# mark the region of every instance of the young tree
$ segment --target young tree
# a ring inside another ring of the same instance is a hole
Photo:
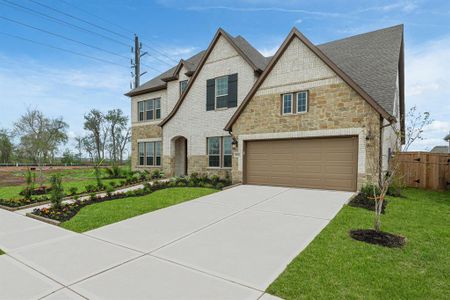
[[[84,129],[88,131],[94,142],[96,154],[96,160],[100,161],[100,160],[104,158],[104,152],[106,136],[105,131],[106,133],[105,126],[105,118],[102,112],[95,109],[92,109],[88,114],[84,116],[85,121],[84,124]]]
[[[126,128],[128,121],[128,117],[124,115],[121,109],[112,109],[106,114],[105,119],[108,123],[108,127],[110,142],[111,158],[114,164],[117,162],[119,149],[119,143],[118,141],[121,137],[122,131]]]
[[[393,151],[393,156],[389,158],[389,163],[386,171],[381,170],[381,165],[377,163],[371,166],[372,170],[376,170],[381,175],[379,185],[378,183],[379,190],[377,189],[377,185],[373,185],[373,197],[375,201],[375,213],[374,228],[377,232],[381,231],[381,218],[383,203],[390,187],[395,179],[401,176],[398,172],[400,168],[400,162],[396,154],[402,151],[408,151],[410,147],[415,141],[424,139],[422,135],[425,127],[431,123],[430,114],[427,112],[420,113],[415,106],[408,111],[406,120],[407,122],[405,130],[405,143],[402,149],[401,145],[401,141],[403,137],[400,131],[395,124],[390,124],[396,137],[395,148]]]
[[[11,141],[11,137],[7,130],[5,129],[0,129],[0,162],[5,163],[6,163],[10,162],[13,151],[13,145]]]

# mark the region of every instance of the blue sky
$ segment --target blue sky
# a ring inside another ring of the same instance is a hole
[[[143,39],[144,48],[150,55],[145,57],[143,70],[149,73],[142,78],[143,82],[158,73],[154,70],[164,71],[180,58],[186,58],[207,47],[218,27],[222,27],[233,35],[242,35],[265,55],[272,55],[294,25],[311,40],[317,44],[402,23],[405,24],[406,62],[406,100],[408,106],[417,105],[420,111],[430,111],[434,122],[425,129],[425,139],[415,144],[414,149],[427,150],[438,144],[446,144],[442,139],[450,129],[450,50],[450,1],[347,1],[251,0],[235,1],[161,0],[157,1],[131,0],[0,0],[0,128],[9,128],[27,108],[37,108],[54,117],[61,116],[70,124],[70,136],[82,134],[83,114],[93,108],[104,110],[121,107],[128,115],[130,111],[129,99],[122,94],[129,89],[130,77],[129,56],[134,31]],[[112,63],[93,60],[5,35],[5,33],[98,58]],[[30,28],[22,24],[35,27],[93,46],[89,47]],[[95,27],[85,22],[93,23],[101,27]],[[63,21],[55,22],[53,17]]]

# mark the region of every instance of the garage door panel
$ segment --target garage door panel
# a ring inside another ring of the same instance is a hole
[[[356,190],[357,165],[357,137],[344,137],[339,138],[296,139],[251,141],[246,143],[245,166],[245,183],[315,188],[327,189],[346,190],[352,191]]]

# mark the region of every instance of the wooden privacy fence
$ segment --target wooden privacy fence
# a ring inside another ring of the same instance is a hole
[[[400,165],[399,171],[402,181],[406,186],[413,187],[436,190],[443,190],[450,189],[450,154],[446,154],[422,152],[402,152],[398,154],[397,153]]]

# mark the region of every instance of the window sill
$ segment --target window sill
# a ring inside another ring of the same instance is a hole
[[[231,167],[207,167],[207,170],[230,170],[233,168]]]
[[[162,166],[160,165],[138,165],[135,167],[140,168],[159,168]]]
[[[132,126],[147,125],[159,124],[161,121],[161,119],[156,119],[158,120],[144,121],[137,121],[132,123]]]

